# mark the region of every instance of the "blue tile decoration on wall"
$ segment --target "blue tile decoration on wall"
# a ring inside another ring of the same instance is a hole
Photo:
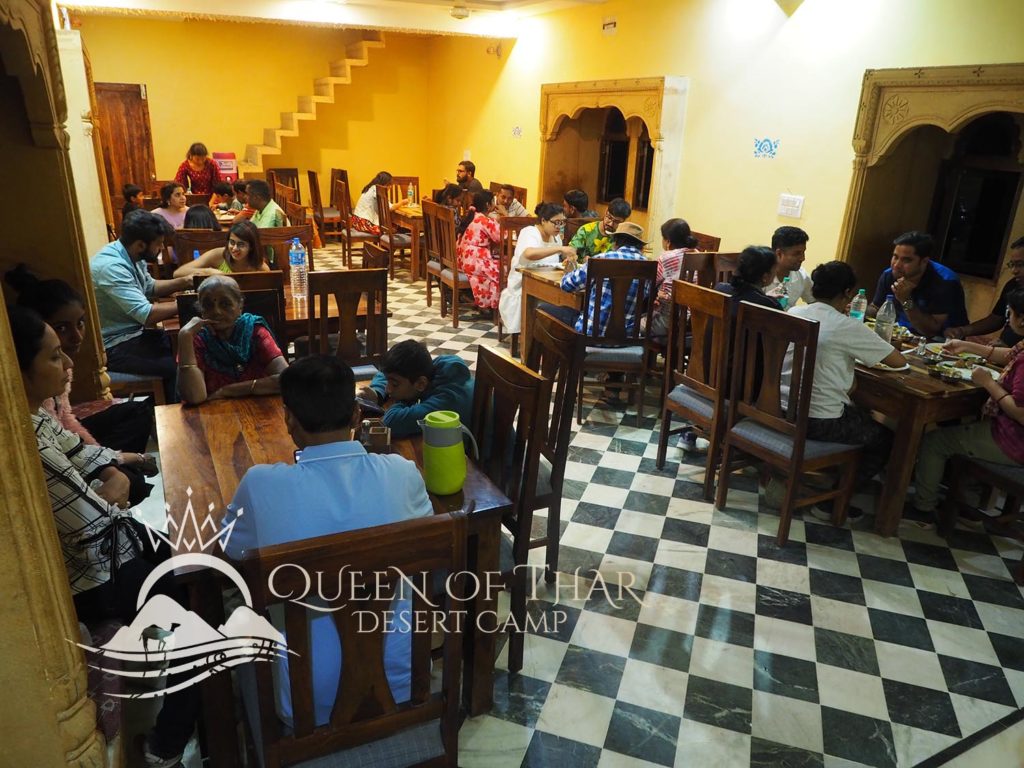
[[[763,158],[774,159],[776,155],[780,140],[778,139],[773,140],[768,138],[754,139],[754,158]]]

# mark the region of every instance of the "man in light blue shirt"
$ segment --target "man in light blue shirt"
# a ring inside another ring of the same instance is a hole
[[[153,327],[156,323],[178,315],[175,302],[153,303],[151,299],[168,296],[178,291],[191,289],[192,276],[166,280],[154,280],[146,268],[147,262],[155,262],[163,246],[164,237],[169,231],[169,225],[159,216],[140,209],[128,213],[123,220],[120,239],[109,244],[90,259],[90,268],[97,304],[104,346],[107,353],[107,367],[110,371],[162,377],[167,402],[175,402],[176,366],[169,339],[163,331]]]
[[[396,455],[369,454],[351,435],[362,418],[355,402],[355,382],[352,370],[336,357],[313,356],[300,359],[281,374],[280,383],[286,426],[300,452],[295,464],[254,465],[243,477],[222,525],[235,524],[225,551],[229,557],[238,559],[245,550],[407,520],[432,514],[432,507],[421,476],[414,463]],[[313,674],[316,724],[321,725],[328,721],[336,698],[341,661],[340,643],[331,615],[312,613]],[[398,630],[388,636],[385,649],[385,668],[395,702],[409,700],[411,679],[411,635]],[[290,725],[292,714],[289,685],[278,685],[277,707],[279,716]],[[287,681],[288,665],[286,659],[281,662],[279,680]],[[396,605],[396,615],[409,610],[407,599]],[[396,617],[396,627],[409,626]]]

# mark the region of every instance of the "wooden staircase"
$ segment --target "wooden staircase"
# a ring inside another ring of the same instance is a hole
[[[284,137],[295,137],[299,135],[301,122],[305,120],[316,120],[318,103],[333,104],[335,100],[335,86],[351,84],[353,68],[366,66],[369,62],[369,49],[384,47],[384,36],[382,31],[366,30],[361,32],[361,39],[347,45],[345,58],[330,63],[330,75],[314,79],[314,90],[312,95],[302,95],[298,97],[298,107],[296,111],[282,112],[280,127],[264,129],[263,144],[248,144],[244,156],[239,162],[239,173],[243,174],[247,172],[263,173],[264,156],[281,154],[281,145]]]

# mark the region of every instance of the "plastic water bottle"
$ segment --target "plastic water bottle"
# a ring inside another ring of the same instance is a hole
[[[410,182],[407,188],[407,197],[409,205],[413,205],[414,201],[415,193],[413,184]]]
[[[897,313],[893,295],[889,294],[876,316],[875,329],[878,336],[887,342],[891,343],[893,330],[896,322]]]
[[[193,261],[197,261],[200,257],[200,252],[198,249],[194,249],[193,252],[192,257]]]
[[[778,297],[778,300],[783,310],[788,309],[789,303],[790,277],[786,276],[783,280],[781,286],[781,291]]]
[[[865,318],[868,301],[866,297],[865,289],[861,288],[858,292],[857,296],[852,300],[849,315],[852,318],[863,322]]]
[[[307,266],[306,251],[298,238],[293,238],[289,251],[290,284],[293,302],[307,301]]]

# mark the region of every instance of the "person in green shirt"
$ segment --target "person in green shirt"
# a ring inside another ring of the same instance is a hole
[[[612,250],[613,244],[611,235],[615,232],[618,225],[627,220],[631,213],[631,206],[623,198],[617,198],[611,201],[603,218],[598,221],[585,224],[578,229],[569,244],[577,252],[577,260],[581,263],[590,257]]]
[[[272,198],[268,184],[262,180],[250,180],[246,190],[249,206],[254,211],[250,220],[258,228],[266,228],[287,226],[287,218],[284,211],[280,207]]]

